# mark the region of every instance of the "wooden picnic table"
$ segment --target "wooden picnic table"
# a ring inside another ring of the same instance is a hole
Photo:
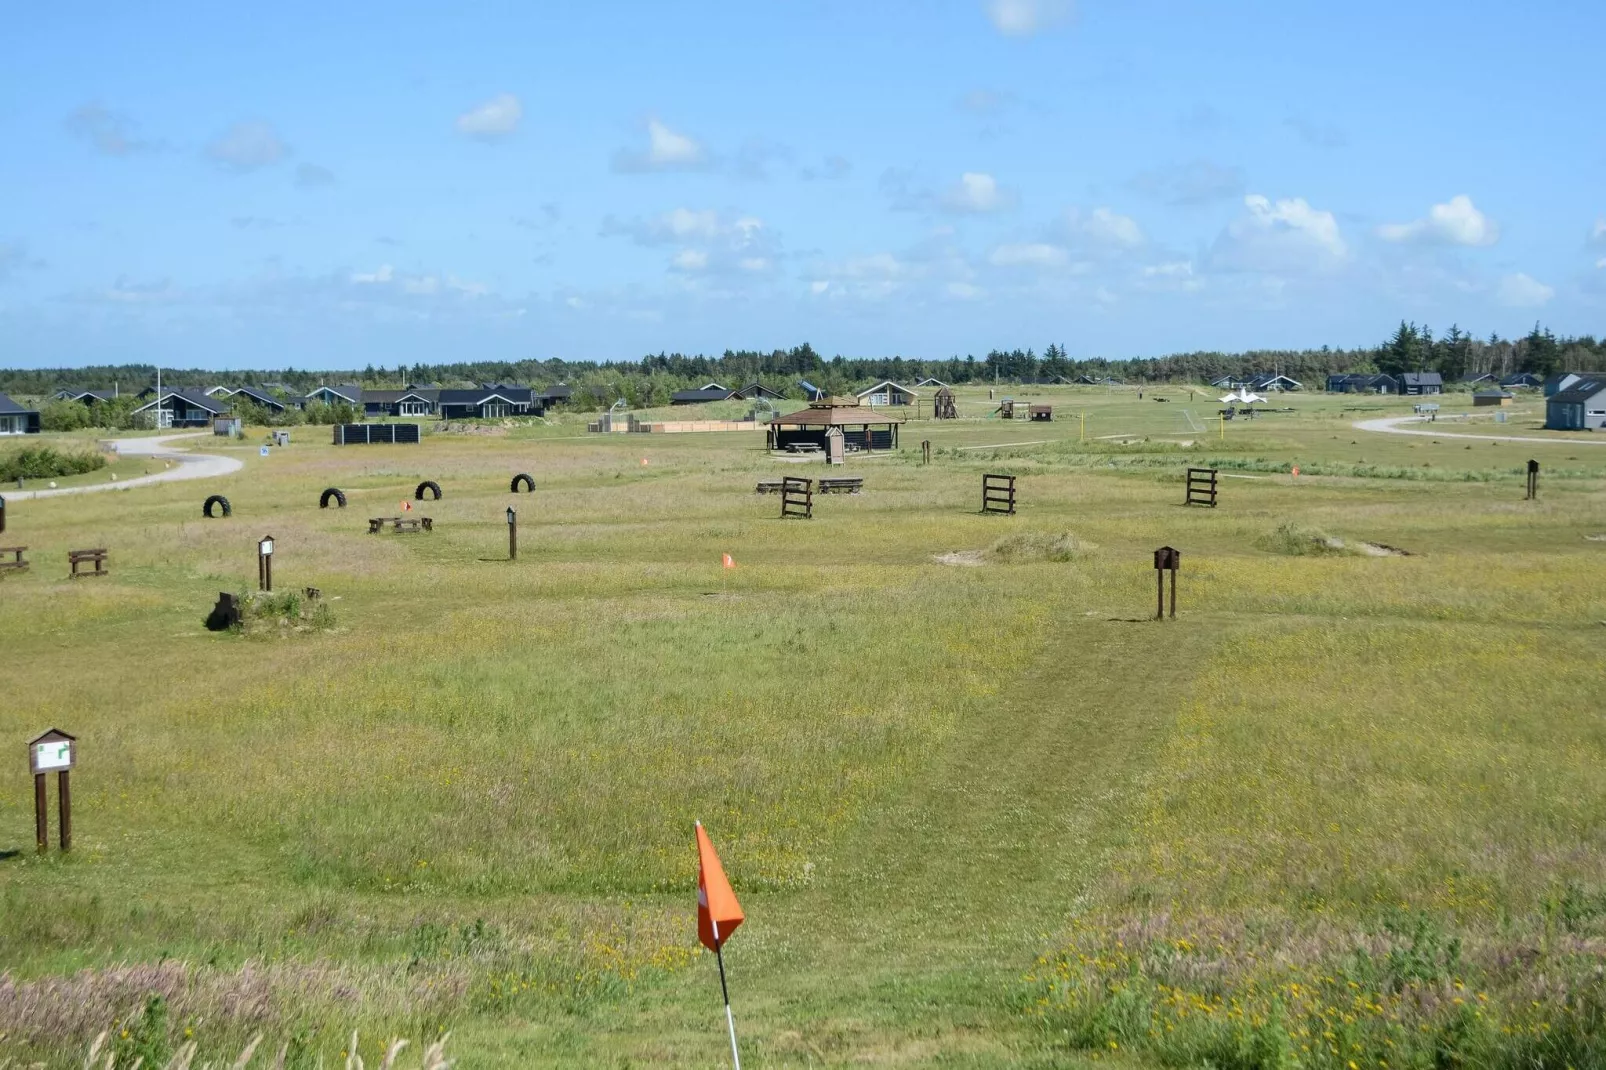
[[[754,492],[759,494],[780,493],[784,486],[784,479],[767,479],[758,481]]]
[[[391,526],[395,533],[426,531],[432,531],[432,518],[428,517],[382,517],[369,519],[369,534],[381,533],[387,523]]]
[[[106,568],[108,561],[108,550],[103,548],[68,551],[68,558],[71,571],[71,578],[79,578],[83,576],[103,576],[109,574]],[[93,571],[80,571],[81,567],[90,564],[94,565]]]
[[[844,493],[857,494],[862,490],[863,482],[863,477],[839,477],[835,478],[823,478],[818,481],[819,490],[823,493]]]
[[[27,571],[30,564],[24,559],[24,552],[29,548],[25,546],[11,546],[9,547],[0,547],[0,555],[13,555],[13,560],[0,560],[0,570],[7,571]]]
[[[822,447],[817,443],[796,442],[787,444],[786,451],[797,454],[812,454],[822,452]]]

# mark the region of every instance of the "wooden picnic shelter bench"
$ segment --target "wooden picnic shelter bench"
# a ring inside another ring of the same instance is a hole
[[[108,550],[104,548],[91,549],[69,550],[68,557],[72,578],[79,578],[85,576],[103,576],[109,574],[106,568],[108,561]],[[81,571],[82,567],[93,563],[93,571]]]
[[[24,557],[24,552],[29,548],[25,546],[12,546],[8,547],[0,547],[0,555],[13,555],[11,560],[0,560],[0,575],[7,571],[15,571],[19,572],[28,570],[29,564]]]
[[[369,534],[381,533],[388,523],[396,533],[425,531],[432,531],[432,517],[401,517],[382,517],[369,519]]]
[[[857,494],[862,490],[863,477],[838,477],[836,478],[823,478],[818,481],[819,490],[823,493],[844,493]]]

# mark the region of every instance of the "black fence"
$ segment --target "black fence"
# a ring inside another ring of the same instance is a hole
[[[360,424],[336,424],[333,430],[333,445],[355,444],[416,444],[420,442],[420,425],[415,423],[364,423]]]

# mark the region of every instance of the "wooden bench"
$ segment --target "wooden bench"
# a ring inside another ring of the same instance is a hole
[[[108,560],[108,550],[103,548],[67,551],[72,578],[79,578],[85,576],[103,576],[109,574],[106,568]],[[81,571],[82,566],[94,564],[94,571]]]
[[[862,489],[863,477],[841,477],[837,478],[823,478],[818,481],[820,493],[843,493],[858,494]]]
[[[0,560],[0,574],[9,571],[28,571],[29,564],[24,557],[24,553],[28,548],[24,546],[13,546],[11,547],[0,547],[0,555],[13,555],[13,560]]]
[[[405,532],[432,531],[432,518],[426,517],[382,517],[369,519],[369,534],[380,533],[388,523],[394,532],[399,533]]]
[[[759,494],[779,493],[783,490],[784,484],[784,480],[780,479],[759,480],[754,491]]]

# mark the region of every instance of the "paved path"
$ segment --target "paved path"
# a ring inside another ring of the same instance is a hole
[[[1440,430],[1421,430],[1404,428],[1398,425],[1411,422],[1425,422],[1425,418],[1418,416],[1404,416],[1357,421],[1352,426],[1363,431],[1442,438],[1469,439],[1524,443],[1580,445],[1606,445],[1606,438],[1582,438],[1547,436],[1529,436],[1468,434],[1453,430],[1449,426]]]
[[[169,447],[168,443],[180,439],[211,436],[211,431],[151,437],[114,440],[115,452],[122,456],[148,456],[173,462],[173,466],[163,471],[130,479],[55,489],[16,492],[6,495],[10,500],[17,501],[114,490],[172,481],[217,477],[230,474],[243,468],[243,462],[230,457],[189,453]]]

